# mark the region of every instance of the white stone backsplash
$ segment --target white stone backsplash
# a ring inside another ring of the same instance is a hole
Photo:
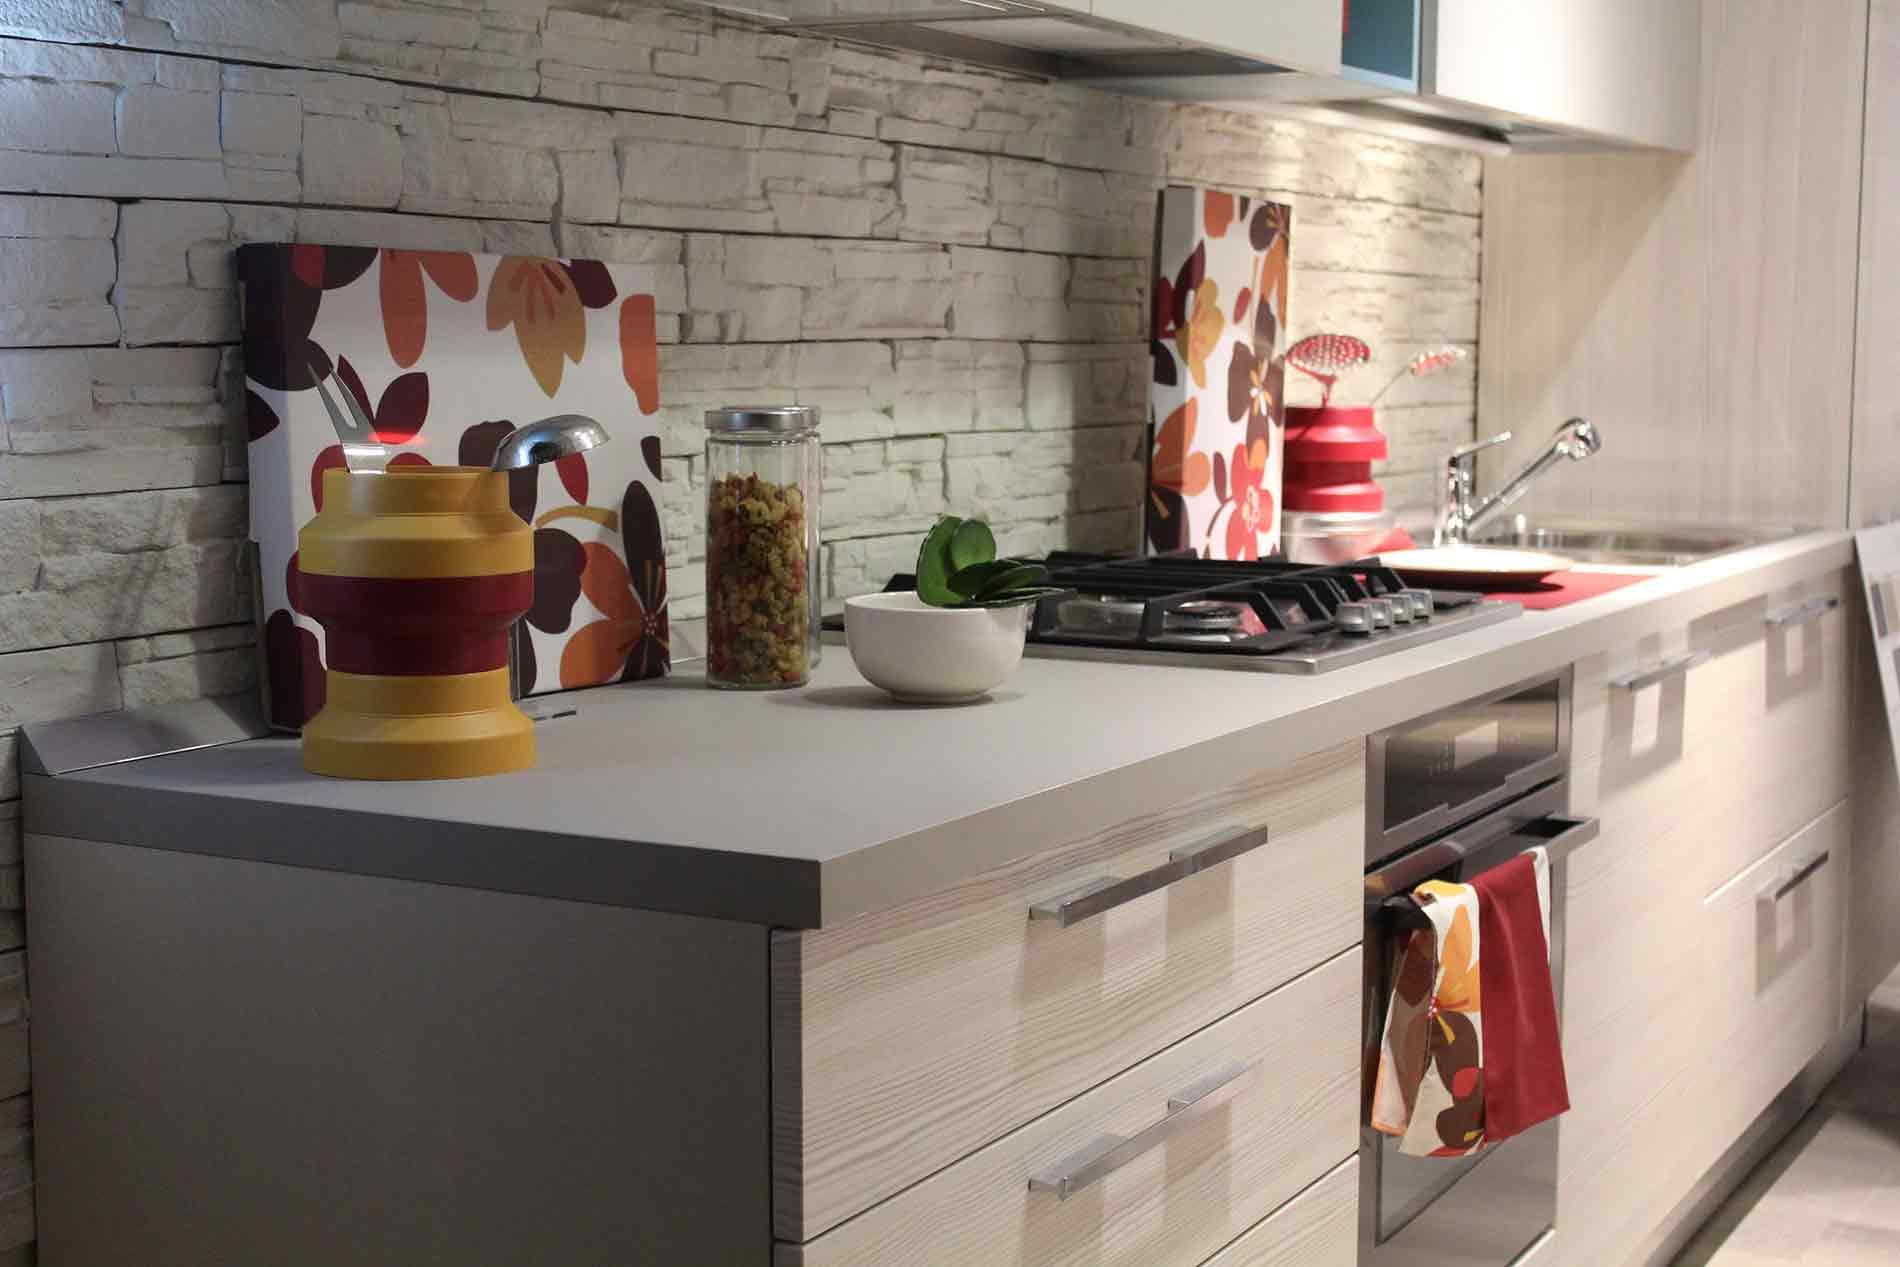
[[[663,511],[676,617],[703,611],[701,410],[734,400],[803,401],[824,409],[826,570],[832,598],[876,587],[912,560],[918,532],[942,511],[989,516],[1007,553],[1135,544],[1143,489],[1149,259],[1156,191],[1167,182],[1202,182],[1294,205],[1292,334],[1340,327],[1376,342],[1368,389],[1424,346],[1477,339],[1481,163],[1472,155],[1209,109],[1169,106],[741,25],[624,0],[0,0],[0,1098],[0,1179],[0,1267],[21,1262],[32,1233],[24,1024],[4,1006],[21,939],[15,728],[33,721],[248,688],[253,681],[244,537],[244,426],[231,251],[240,242],[282,240],[600,257],[655,269],[661,346]],[[1472,433],[1476,360],[1440,378],[1399,384],[1383,413],[1394,451],[1383,475],[1394,504],[1415,525],[1427,515],[1439,453]],[[1289,375],[1292,401],[1316,402],[1317,385]]]

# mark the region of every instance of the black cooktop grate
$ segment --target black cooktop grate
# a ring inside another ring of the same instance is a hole
[[[1346,643],[1365,643],[1364,636],[1341,633],[1333,618],[1339,604],[1395,595],[1407,588],[1399,576],[1375,557],[1344,565],[1318,566],[1271,560],[1244,562],[1203,559],[1186,554],[1132,557],[1057,551],[1046,559],[1052,582],[1066,591],[1039,600],[1028,632],[1031,643],[1122,650],[1146,648],[1213,656],[1264,657]],[[1433,590],[1434,609],[1441,613],[1479,603],[1481,594]],[[885,588],[895,591],[915,589],[914,575],[898,574]],[[827,626],[841,629],[843,620],[834,618]]]
[[[1277,560],[1243,561],[1209,560],[1186,554],[1128,557],[1056,551],[1047,560],[1053,583],[1074,592],[1041,599],[1030,632],[1031,642],[1112,648],[1151,647],[1216,655],[1267,656],[1338,636],[1333,614],[1341,604],[1400,594],[1408,586],[1375,557],[1344,565],[1306,565]],[[1479,602],[1479,594],[1435,591],[1434,608],[1443,611]]]

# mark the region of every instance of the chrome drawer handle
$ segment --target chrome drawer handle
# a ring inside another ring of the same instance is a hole
[[[1831,858],[1831,851],[1824,851],[1796,865],[1762,887],[1757,894],[1758,903],[1772,907],[1827,865]]]
[[[1772,628],[1787,628],[1808,624],[1841,607],[1841,600],[1838,596],[1826,595],[1813,597],[1771,611],[1764,616],[1765,624]]]
[[[1632,671],[1610,679],[1609,685],[1615,688],[1630,690],[1637,690],[1685,673],[1712,660],[1714,654],[1706,649],[1686,653],[1665,659],[1647,668]]]
[[[1052,1193],[1061,1201],[1089,1187],[1164,1141],[1171,1134],[1233,1098],[1244,1086],[1258,1063],[1233,1063],[1188,1086],[1168,1099],[1165,1115],[1133,1136],[1103,1134],[1047,1171],[1031,1176],[1027,1184],[1031,1191]]]
[[[1034,920],[1051,920],[1066,928],[1265,845],[1269,837],[1268,829],[1263,827],[1172,850],[1168,861],[1152,869],[1127,878],[1108,876],[1095,878],[1029,907],[1029,917]]]

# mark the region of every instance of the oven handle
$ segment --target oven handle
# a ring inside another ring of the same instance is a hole
[[[1061,1202],[1084,1190],[1151,1149],[1188,1124],[1233,1098],[1245,1085],[1258,1063],[1232,1063],[1179,1091],[1168,1099],[1164,1116],[1132,1136],[1101,1134],[1084,1148],[1057,1163],[1052,1169],[1030,1176],[1028,1186],[1031,1191],[1052,1193]]]
[[[1546,838],[1525,847],[1544,847],[1553,867],[1564,861],[1579,848],[1601,836],[1600,819],[1563,814],[1551,814],[1538,819],[1499,841],[1524,840],[1534,829],[1549,829]],[[1430,925],[1407,891],[1379,899],[1373,909],[1379,914],[1398,923],[1410,923],[1417,928]],[[1427,847],[1437,852],[1406,859],[1407,863],[1429,861],[1432,865],[1428,876],[1470,858],[1478,851],[1452,838]],[[1502,865],[1526,850],[1520,849],[1495,865]]]
[[[1166,863],[1127,878],[1108,876],[1094,878],[1030,906],[1029,919],[1052,921],[1064,928],[1084,921],[1198,873],[1238,857],[1268,843],[1269,829],[1263,826],[1172,850]]]

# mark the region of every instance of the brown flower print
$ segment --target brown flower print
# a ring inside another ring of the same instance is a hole
[[[1272,364],[1256,354],[1255,349],[1244,342],[1236,342],[1229,365],[1227,400],[1227,410],[1230,421],[1246,421],[1246,442],[1250,446],[1256,442],[1263,444],[1271,451],[1271,431],[1277,400],[1276,384],[1272,381]]]
[[[582,361],[586,345],[586,306],[572,277],[561,260],[543,257],[509,256],[498,265],[490,283],[485,322],[491,331],[513,326],[524,361],[544,393],[552,398],[560,387],[566,363]]]

